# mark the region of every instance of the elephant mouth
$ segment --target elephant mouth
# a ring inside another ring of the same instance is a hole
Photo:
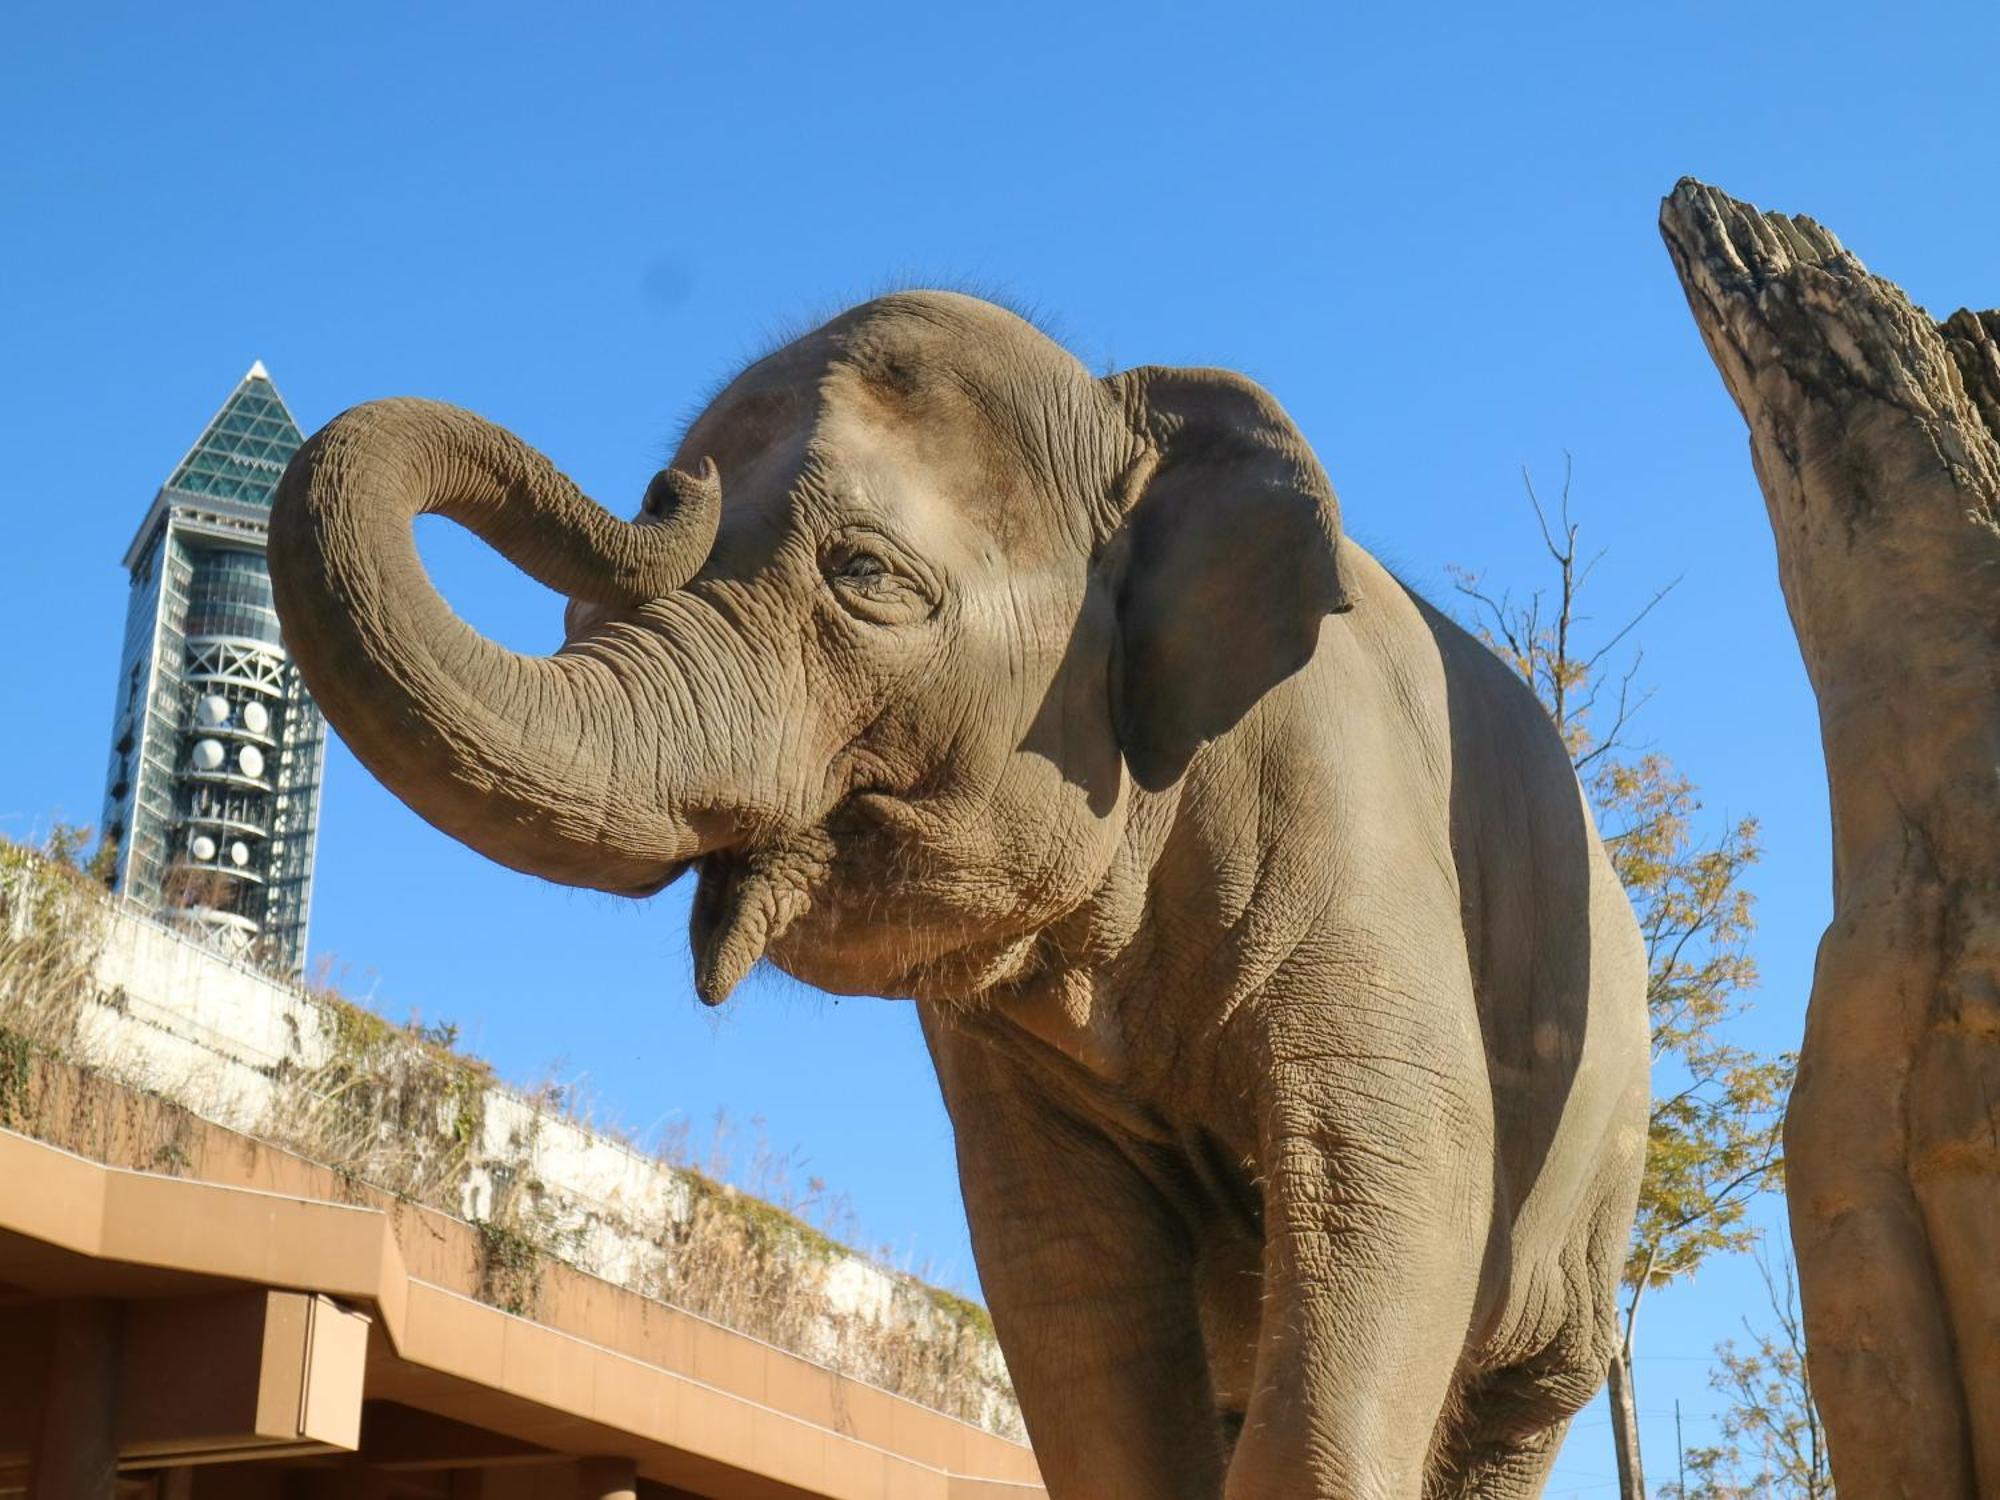
[[[667,889],[692,870],[698,875],[690,916],[690,943],[695,964],[698,991],[706,1004],[715,1005],[727,996],[727,988],[712,995],[708,977],[720,974],[730,937],[742,927],[742,894],[749,862],[740,851],[723,850],[669,865],[657,879],[620,889],[615,893],[633,899],[647,899]],[[761,954],[761,946],[741,968],[747,970]]]
[[[706,968],[728,920],[734,897],[741,882],[741,860],[717,851],[692,862],[698,878],[690,913],[690,938],[697,970]]]
[[[633,899],[645,899],[658,894],[674,884],[691,868],[700,862],[695,860],[686,860],[671,864],[659,878],[633,886],[620,888],[614,893]]]
[[[635,900],[648,899],[675,884],[692,869],[698,881],[690,914],[690,942],[695,966],[697,991],[705,1004],[718,1005],[762,953],[766,940],[756,941],[747,956],[736,956],[728,950],[745,946],[741,939],[747,936],[743,898],[750,861],[739,851],[715,851],[703,856],[670,864],[657,879],[619,889],[614,893]],[[728,968],[737,972],[725,978]]]
[[[804,910],[808,901],[800,881],[787,873],[787,861],[775,851],[753,852],[740,846],[708,853],[695,862],[699,880],[691,908],[690,933],[697,996],[708,1006],[719,1006]]]
[[[905,799],[872,786],[846,797],[826,823],[790,836],[752,843],[727,844],[668,867],[659,878],[620,892],[634,898],[651,897],[694,870],[698,882],[691,905],[689,929],[697,995],[708,1006],[718,1006],[812,905],[812,890],[837,860],[836,851],[852,839],[902,827]]]

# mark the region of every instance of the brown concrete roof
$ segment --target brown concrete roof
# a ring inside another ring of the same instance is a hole
[[[427,1232],[417,1259],[445,1268],[464,1261],[463,1246],[439,1245],[471,1228],[447,1218],[106,1166],[8,1130],[0,1132],[0,1308],[69,1297],[160,1298],[244,1286],[316,1293],[372,1315],[363,1397],[387,1426],[405,1408],[557,1454],[629,1457],[643,1478],[716,1498],[828,1496],[836,1500],[1031,1500],[1043,1493],[1028,1449],[740,1334],[562,1266],[531,1321],[413,1272],[398,1227],[420,1223]],[[362,1455],[367,1456],[372,1421],[363,1424]],[[239,1137],[247,1154],[271,1149]]]

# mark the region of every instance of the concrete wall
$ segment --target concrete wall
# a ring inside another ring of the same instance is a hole
[[[78,1062],[160,1095],[219,1125],[299,1149],[298,1132],[277,1124],[317,1108],[338,1111],[340,1100],[315,1098],[347,1051],[365,1044],[372,1075],[438,1077],[440,1052],[394,1028],[366,1023],[354,1007],[281,982],[203,947],[125,902],[82,897],[74,910],[79,941],[94,949],[95,991],[77,1011],[73,1049]],[[516,1223],[531,1214],[539,1244],[572,1266],[631,1290],[672,1300],[671,1233],[715,1187],[651,1155],[564,1117],[550,1102],[491,1081],[473,1064],[444,1091],[414,1092],[397,1103],[423,1114],[414,1127],[387,1112],[362,1124],[427,1150],[455,1152],[439,1206],[472,1223]],[[898,1337],[950,1341],[974,1396],[966,1415],[996,1433],[1019,1438],[1021,1425],[997,1345],[948,1298],[813,1235],[780,1230],[787,1268],[824,1309],[793,1334],[794,1351],[863,1377],[869,1329],[894,1330]],[[34,865],[14,861],[0,871],[0,882],[34,878]]]

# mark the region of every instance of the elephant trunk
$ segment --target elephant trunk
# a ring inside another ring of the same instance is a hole
[[[403,399],[367,403],[337,417],[298,450],[277,490],[269,537],[270,572],[285,639],[313,696],[365,766],[431,823],[503,864],[559,882],[624,892],[656,888],[705,843],[640,771],[652,758],[635,752],[652,729],[612,659],[586,651],[531,658],[504,649],[463,622],[430,585],[416,550],[411,522],[419,514],[444,514],[473,530],[532,577],[573,598],[621,608],[674,593],[699,569],[713,543],[721,499],[712,468],[699,480],[676,474],[673,507],[654,524],[629,524],[612,517],[532,449],[492,423],[440,403]]]

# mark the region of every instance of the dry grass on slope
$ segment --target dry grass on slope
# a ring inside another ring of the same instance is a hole
[[[573,1092],[553,1087],[504,1096],[486,1063],[456,1050],[453,1028],[392,1024],[323,984],[301,987],[282,980],[317,1014],[320,1040],[266,1066],[271,1103],[249,1132],[359,1183],[475,1223],[483,1249],[482,1294],[497,1305],[532,1316],[540,1293],[539,1266],[551,1256],[598,1275],[592,1247],[636,1243],[647,1250],[636,1273],[620,1277],[634,1289],[1002,1435],[1022,1433],[984,1309],[865,1259],[803,1216],[817,1211],[828,1228],[842,1227],[838,1203],[829,1208],[817,1183],[803,1202],[791,1196],[785,1160],[758,1146],[746,1175],[728,1157],[721,1127],[702,1171],[690,1163],[684,1137],[645,1152],[679,1184],[664,1206],[640,1212],[580,1201],[535,1176],[540,1122],[557,1118],[585,1126]],[[118,1160],[166,1172],[186,1167],[177,1137],[199,1092],[121,1075],[116,1063],[83,1055],[79,1027],[91,1006],[121,1003],[100,991],[97,973],[113,901],[76,861],[83,837],[63,829],[40,851],[0,839],[0,1124],[94,1155],[107,1151],[85,1077],[94,1074],[147,1095],[158,1107],[125,1114],[159,1139],[118,1141]],[[501,1097],[526,1102],[530,1123],[495,1147],[486,1112]],[[857,1280],[888,1296],[854,1296]],[[748,1175],[751,1192],[739,1191],[725,1179]]]

